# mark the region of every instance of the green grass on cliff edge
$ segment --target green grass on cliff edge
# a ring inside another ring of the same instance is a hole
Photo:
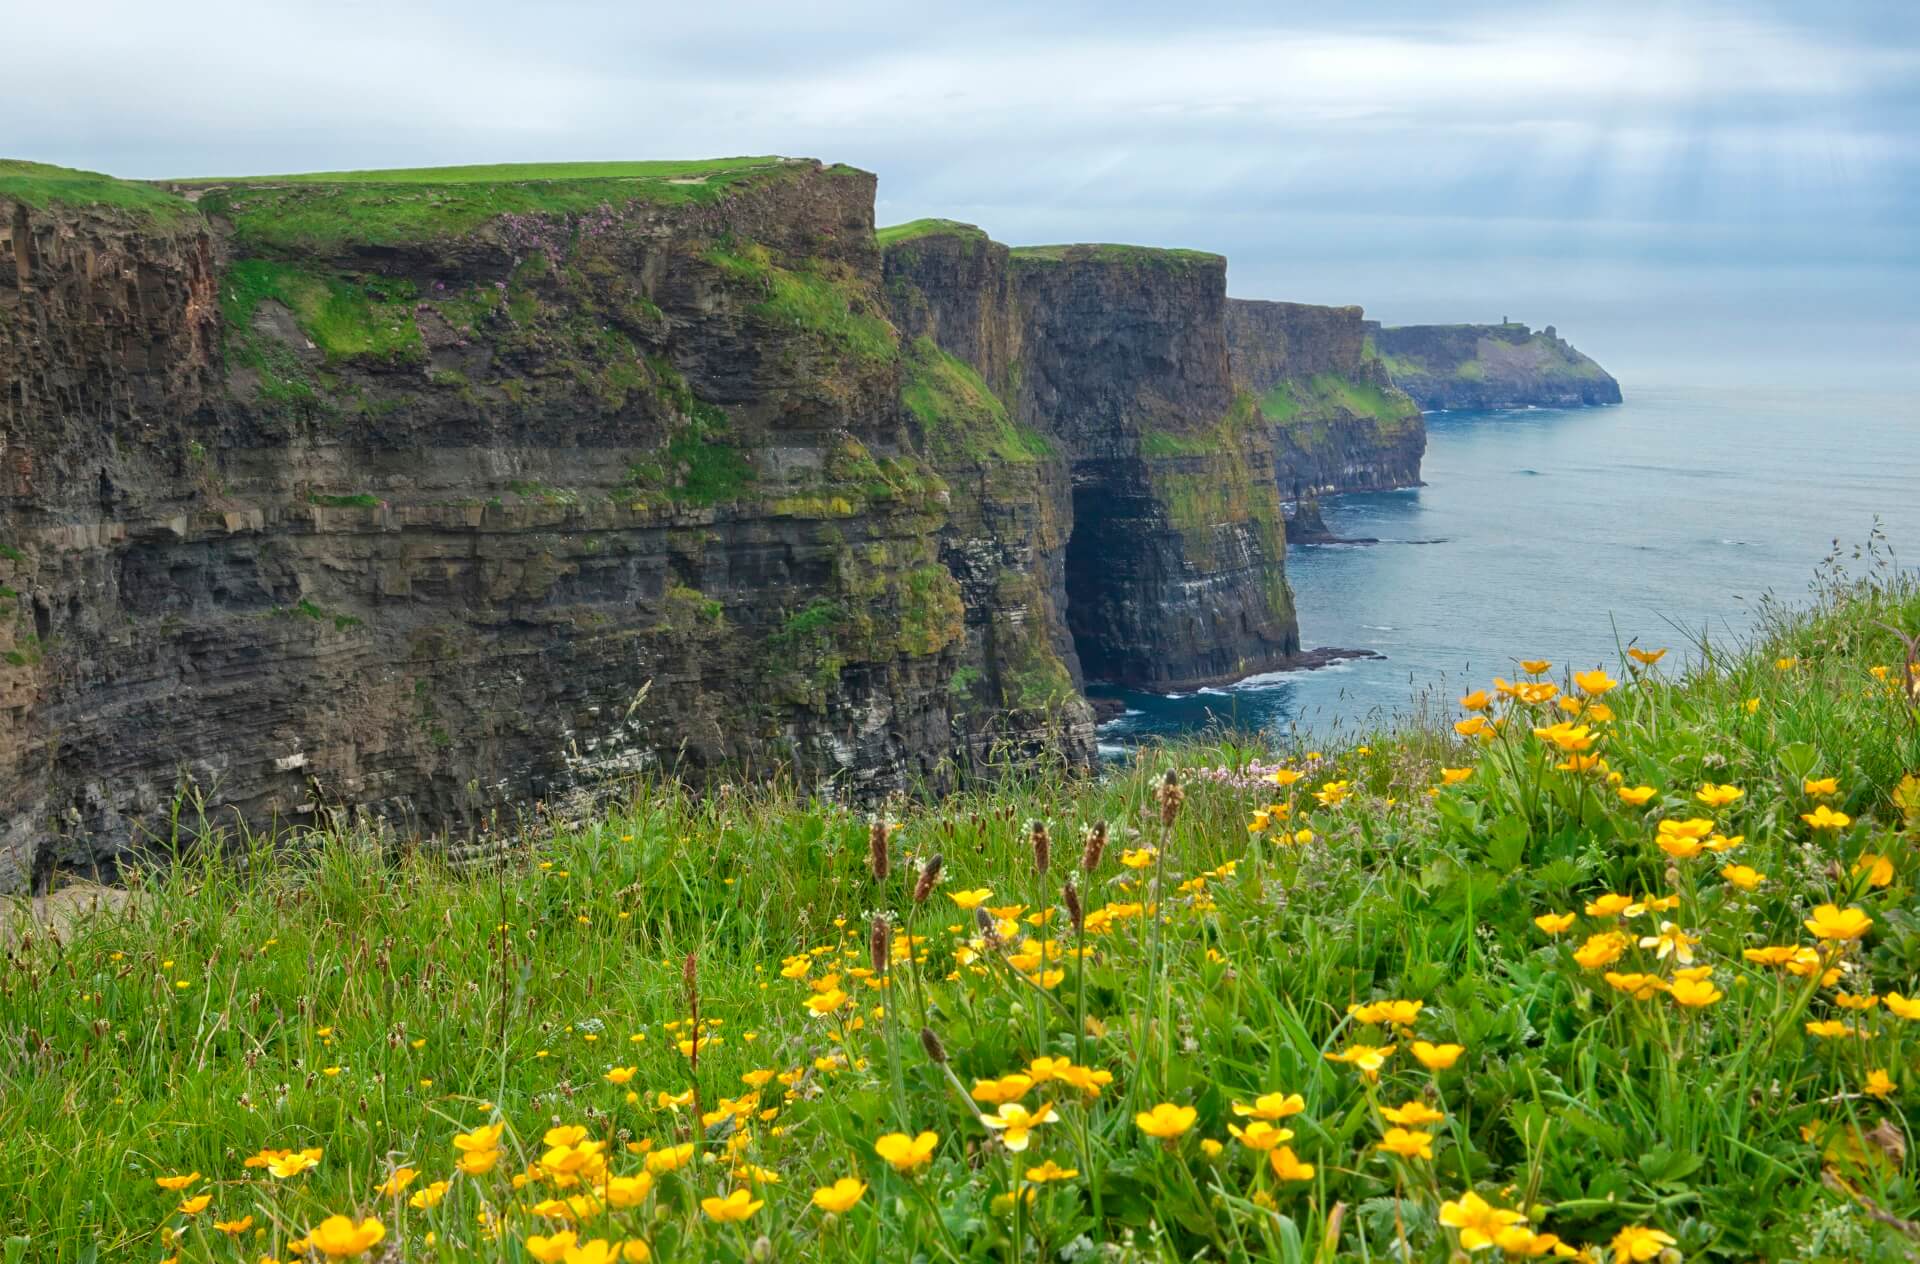
[[[0,198],[11,198],[34,208],[44,208],[54,205],[73,207],[97,207],[134,212],[166,223],[194,215],[196,209],[186,200],[152,186],[92,172],[15,159],[0,159]]]
[[[1170,268],[1217,265],[1225,266],[1225,257],[1218,254],[1191,249],[1154,247],[1107,243],[1080,243],[1013,247],[1009,253],[1014,262],[1041,264],[1068,262],[1090,262],[1124,264],[1139,264]]]
[[[494,165],[316,173],[175,181],[178,187],[199,191],[202,210],[229,218],[241,245],[255,249],[326,250],[361,245],[396,245],[456,237],[504,214],[551,215],[633,203],[678,204],[716,201],[737,186],[813,167],[810,161],[765,156],[706,160]]]
[[[930,236],[951,236],[973,241],[990,241],[988,234],[977,226],[963,222],[939,218],[922,218],[900,224],[877,228],[875,237],[882,248]]]
[[[1260,412],[1269,421],[1283,425],[1323,422],[1345,415],[1371,419],[1383,428],[1400,428],[1420,420],[1419,407],[1400,390],[1355,381],[1335,373],[1321,373],[1304,380],[1282,380],[1260,398]]]
[[[316,1225],[330,1257],[419,1261],[612,1259],[686,1261],[1250,1260],[1435,1264],[1465,1258],[1481,1224],[1509,1243],[1472,1259],[1553,1258],[1551,1234],[1597,1264],[1653,1261],[1667,1243],[1687,1261],[1908,1261],[1920,1094],[1920,725],[1894,628],[1920,629],[1920,593],[1887,581],[1823,589],[1810,611],[1773,612],[1758,641],[1665,658],[1504,669],[1536,696],[1470,698],[1425,722],[1304,747],[1222,736],[1155,749],[1095,780],[1031,770],[945,801],[891,803],[896,823],[779,785],[698,796],[646,779],[611,810],[564,821],[531,811],[501,832],[498,864],[466,872],[339,817],[282,848],[185,838],[134,874],[130,906],[15,942],[0,982],[0,1030],[16,1034],[0,1070],[0,1232],[10,1260],[286,1260]],[[1083,857],[1082,828],[1111,825],[1106,848]],[[1044,1118],[1015,1134],[1003,1097]],[[1029,820],[1050,831],[1050,863],[1037,863]]]

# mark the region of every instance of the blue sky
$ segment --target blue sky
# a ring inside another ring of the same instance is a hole
[[[786,152],[848,162],[879,172],[882,223],[934,213],[978,222],[1003,241],[1116,240],[1209,248],[1228,254],[1234,294],[1360,304],[1387,321],[1520,319],[1553,324],[1628,382],[1910,385],[1920,330],[1920,5],[1886,4],[1348,4],[1052,3],[809,3],[627,4],[195,2],[38,7],[9,23],[14,51],[0,89],[8,153],[133,176],[197,175],[486,161]]]

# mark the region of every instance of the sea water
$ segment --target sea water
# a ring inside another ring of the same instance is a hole
[[[1626,404],[1607,408],[1428,413],[1429,441],[1420,489],[1330,498],[1322,506],[1329,530],[1342,538],[1376,537],[1379,544],[1295,545],[1287,555],[1303,645],[1367,649],[1386,656],[1312,671],[1255,677],[1225,688],[1168,696],[1095,689],[1125,702],[1127,713],[1101,727],[1102,747],[1112,754],[1148,737],[1224,724],[1309,740],[1389,720],[1427,699],[1443,702],[1498,675],[1514,677],[1518,658],[1550,658],[1556,669],[1618,665],[1622,646],[1672,647],[1675,665],[1702,634],[1729,643],[1754,627],[1762,595],[1799,600],[1836,543],[1847,566],[1878,525],[1903,571],[1920,562],[1920,394],[1639,387],[1628,384]]]

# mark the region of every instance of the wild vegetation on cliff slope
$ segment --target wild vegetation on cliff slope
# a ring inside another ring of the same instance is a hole
[[[1093,784],[1040,777],[876,820],[775,789],[692,797],[643,785],[626,808],[579,826],[529,819],[506,866],[466,875],[343,826],[290,852],[218,856],[192,841],[138,884],[130,909],[17,940],[1,990],[1,1186],[8,1259],[822,1259],[1577,1258],[1906,1259],[1919,1244],[1909,1102],[1920,1092],[1920,920],[1912,905],[1920,822],[1920,667],[1895,629],[1920,625],[1920,592],[1884,581],[1831,587],[1744,653],[1704,652],[1692,669],[1639,644],[1606,671],[1524,662],[1431,729],[1272,762],[1232,742],[1168,748]]]

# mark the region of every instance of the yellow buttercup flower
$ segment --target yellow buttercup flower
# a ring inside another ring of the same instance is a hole
[[[1280,787],[1288,787],[1294,785],[1304,777],[1304,773],[1286,768],[1278,768],[1268,775],[1271,780]]]
[[[1096,1097],[1100,1095],[1102,1088],[1113,1083],[1112,1072],[1067,1063],[1055,1071],[1056,1078],[1083,1093]]]
[[[653,1187],[653,1177],[649,1173],[642,1172],[629,1176],[608,1176],[601,1193],[607,1205],[617,1210],[637,1206],[644,1202]]]
[[[1540,930],[1549,935],[1559,935],[1571,928],[1575,923],[1576,915],[1570,912],[1538,915],[1533,919],[1534,923]]]
[[[1446,1118],[1445,1113],[1435,1109],[1418,1099],[1412,1099],[1397,1107],[1383,1107],[1380,1114],[1391,1123],[1412,1127],[1417,1127],[1441,1122]]]
[[[1608,931],[1592,935],[1573,954],[1575,961],[1584,968],[1593,969],[1602,968],[1617,961],[1631,942],[1627,936],[1619,932]]]
[[[1553,663],[1548,660],[1520,660],[1520,666],[1526,672],[1533,675],[1541,675],[1552,669]]]
[[[1617,687],[1619,682],[1603,670],[1596,669],[1591,671],[1577,672],[1573,675],[1573,682],[1582,692],[1590,696],[1601,695]]]
[[[1069,1180],[1079,1175],[1078,1169],[1061,1167],[1050,1159],[1025,1170],[1024,1178],[1029,1182],[1039,1184]]]
[[[736,1223],[748,1219],[764,1206],[764,1200],[753,1199],[750,1191],[744,1188],[737,1188],[724,1197],[705,1197],[701,1199],[702,1210],[712,1220],[722,1223]]]
[[[1386,1130],[1381,1141],[1376,1144],[1377,1149],[1405,1158],[1430,1160],[1432,1156],[1431,1149],[1434,1138],[1430,1133],[1398,1127],[1393,1127]]]
[[[1269,1162],[1277,1179],[1282,1181],[1297,1182],[1312,1180],[1315,1174],[1315,1165],[1302,1162],[1291,1148],[1283,1145],[1269,1153]]]
[[[408,1200],[410,1206],[417,1210],[430,1210],[440,1204],[451,1185],[446,1181],[434,1181],[414,1193]]]
[[[1007,1102],[1000,1105],[994,1114],[983,1114],[979,1116],[982,1125],[1001,1134],[1001,1139],[1009,1151],[1017,1152],[1025,1150],[1029,1144],[1031,1131],[1043,1124],[1056,1121],[1058,1117],[1051,1104],[1043,1104],[1033,1112],[1017,1102]]]
[[[453,1144],[456,1149],[465,1152],[491,1150],[496,1148],[504,1131],[503,1122],[477,1128],[468,1133],[457,1134],[453,1139]]]
[[[542,1264],[562,1264],[570,1250],[574,1249],[578,1234],[571,1230],[563,1230],[550,1236],[530,1235],[523,1240],[523,1246],[531,1257]]]
[[[1460,1246],[1469,1251],[1479,1251],[1495,1245],[1495,1236],[1508,1227],[1520,1224],[1526,1219],[1522,1213],[1493,1207],[1475,1192],[1468,1190],[1456,1201],[1443,1201],[1440,1212],[1440,1224],[1458,1231]]]
[[[1474,769],[1470,767],[1461,768],[1447,767],[1440,768],[1443,785],[1455,785],[1466,781],[1473,775]]]
[[[1629,657],[1644,665],[1652,665],[1658,663],[1669,651],[1665,648],[1654,650],[1646,650],[1635,647],[1629,647],[1626,651]]]
[[[1616,893],[1606,893],[1585,905],[1585,911],[1588,916],[1603,918],[1613,918],[1629,909],[1635,903],[1630,897]]]
[[[924,1131],[913,1137],[899,1132],[884,1135],[875,1142],[875,1153],[898,1171],[911,1172],[929,1163],[938,1144],[938,1134],[931,1131]]]
[[[1397,999],[1360,1004],[1349,1004],[1348,1013],[1358,1022],[1369,1025],[1389,1024],[1404,1027],[1413,1025],[1424,1006],[1424,1001]]]
[[[1920,1020],[1920,997],[1910,999],[1902,994],[1889,992],[1882,998],[1887,1009],[1901,1019],[1909,1021]]]
[[[842,1177],[831,1185],[816,1189],[811,1197],[812,1203],[823,1210],[843,1215],[861,1200],[868,1188],[866,1184],[853,1177]]]
[[[1549,726],[1537,727],[1532,730],[1535,737],[1549,743],[1564,752],[1575,753],[1587,751],[1593,743],[1592,730],[1588,725],[1575,725],[1564,721]]]
[[[695,1143],[687,1142],[654,1150],[646,1155],[645,1166],[649,1174],[657,1176],[676,1171],[691,1161],[695,1152]]]
[[[1304,1098],[1299,1093],[1287,1094],[1276,1092],[1258,1096],[1251,1107],[1237,1102],[1233,1103],[1232,1110],[1238,1116],[1255,1118],[1275,1122],[1305,1111]]]
[[[1859,909],[1852,907],[1843,910],[1830,903],[1819,905],[1803,924],[1817,939],[1837,941],[1852,941],[1861,938],[1873,924],[1872,919]]]
[[[1443,1070],[1451,1068],[1465,1051],[1464,1046],[1449,1043],[1437,1044],[1416,1040],[1410,1046],[1411,1051],[1416,1059],[1429,1070]]]
[[[1803,791],[1806,795],[1814,797],[1827,797],[1837,794],[1839,789],[1838,780],[1835,776],[1817,779],[1809,778],[1803,779]]]
[[[253,1226],[253,1216],[249,1214],[236,1220],[214,1221],[212,1227],[217,1231],[232,1236],[237,1236]]]
[[[1609,971],[1602,978],[1616,990],[1627,994],[1637,1000],[1646,1000],[1666,989],[1668,985],[1659,976],[1637,972],[1623,973]]]
[[[1863,1091],[1876,1098],[1884,1100],[1894,1095],[1898,1088],[1884,1068],[1876,1068],[1870,1072],[1863,1086]]]
[[[1157,853],[1154,848],[1149,846],[1136,849],[1123,849],[1121,856],[1121,862],[1125,867],[1137,870],[1149,867],[1153,864]]]
[[[1852,818],[1845,813],[1836,811],[1823,804],[1816,806],[1813,812],[1801,814],[1801,819],[1815,830],[1835,830],[1844,829],[1852,823]]]
[[[1678,979],[1671,985],[1670,994],[1676,1003],[1691,1008],[1701,1008],[1712,1005],[1722,999],[1724,995],[1712,982],[1704,979]]]
[[[1135,1117],[1136,1126],[1149,1136],[1165,1141],[1177,1139],[1191,1128],[1197,1118],[1197,1111],[1194,1107],[1162,1102],[1147,1111],[1138,1112]]]
[[[1744,789],[1728,784],[1705,783],[1694,794],[1695,799],[1711,809],[1718,809],[1729,805],[1744,796]]]
[[[1631,806],[1643,806],[1653,798],[1657,792],[1654,787],[1642,785],[1633,787],[1622,786],[1617,788],[1616,793],[1621,800]]]
[[[178,1192],[186,1188],[201,1178],[201,1174],[197,1170],[190,1173],[158,1177],[154,1178],[156,1187],[171,1192]]]
[[[1458,699],[1458,704],[1464,709],[1470,712],[1483,712],[1491,705],[1491,700],[1486,690],[1474,690]]]
[[[994,1080],[976,1080],[971,1091],[973,1099],[984,1104],[994,1105],[1017,1100],[1031,1088],[1033,1081],[1031,1077],[1022,1073],[1013,1073]]]
[[[1228,1129],[1230,1134],[1248,1148],[1260,1151],[1268,1151],[1293,1138],[1294,1134],[1291,1129],[1279,1128],[1265,1121],[1256,1120],[1243,1129],[1239,1125],[1229,1124]]]
[[[1492,735],[1490,723],[1484,715],[1476,714],[1455,722],[1452,727],[1461,736],[1478,736],[1484,734]]]
[[[615,1066],[609,1068],[603,1077],[607,1082],[617,1085],[627,1084],[637,1074],[638,1066]]]
[[[275,1158],[267,1164],[267,1169],[275,1178],[292,1178],[318,1165],[322,1152],[316,1148],[288,1153]]]
[[[1862,853],[1851,866],[1851,872],[1855,875],[1866,875],[1870,885],[1876,888],[1884,888],[1892,882],[1895,873],[1891,858],[1874,853]]]
[[[486,1175],[497,1164],[502,1152],[496,1148],[489,1150],[469,1150],[462,1153],[457,1161],[457,1165],[462,1172],[471,1176]]]
[[[1670,956],[1683,965],[1693,963],[1693,945],[1698,942],[1698,937],[1689,934],[1671,922],[1661,922],[1658,935],[1642,937],[1639,941],[1639,947],[1655,949],[1657,957],[1663,960]]]
[[[212,1194],[202,1194],[188,1198],[179,1203],[178,1211],[182,1214],[190,1216],[198,1214],[206,1209],[212,1200]]]
[[[1351,794],[1351,783],[1347,780],[1329,780],[1314,792],[1315,799],[1321,806],[1330,808],[1337,806]]]
[[[366,1218],[357,1224],[345,1215],[334,1215],[325,1219],[309,1231],[308,1242],[330,1258],[349,1258],[363,1254],[386,1236],[384,1227],[378,1219]]]
[[[1365,1045],[1355,1045],[1339,1052],[1329,1052],[1325,1054],[1327,1060],[1345,1063],[1354,1067],[1368,1080],[1377,1080],[1381,1069],[1397,1047],[1391,1045],[1380,1047]]]
[[[1752,891],[1766,881],[1766,875],[1748,866],[1735,864],[1723,867],[1720,871],[1722,878],[1731,885],[1743,891]]]
[[[1612,1259],[1622,1262],[1631,1261],[1638,1264],[1657,1258],[1665,1248],[1676,1245],[1676,1240],[1669,1235],[1659,1230],[1638,1226],[1623,1227],[1615,1236],[1610,1245]]]
[[[405,1191],[417,1177],[418,1173],[416,1169],[405,1165],[394,1170],[384,1182],[378,1187],[376,1192],[384,1196],[395,1196]]]
[[[949,898],[962,910],[971,911],[979,907],[993,896],[992,888],[977,888],[977,889],[954,891],[948,893]]]

